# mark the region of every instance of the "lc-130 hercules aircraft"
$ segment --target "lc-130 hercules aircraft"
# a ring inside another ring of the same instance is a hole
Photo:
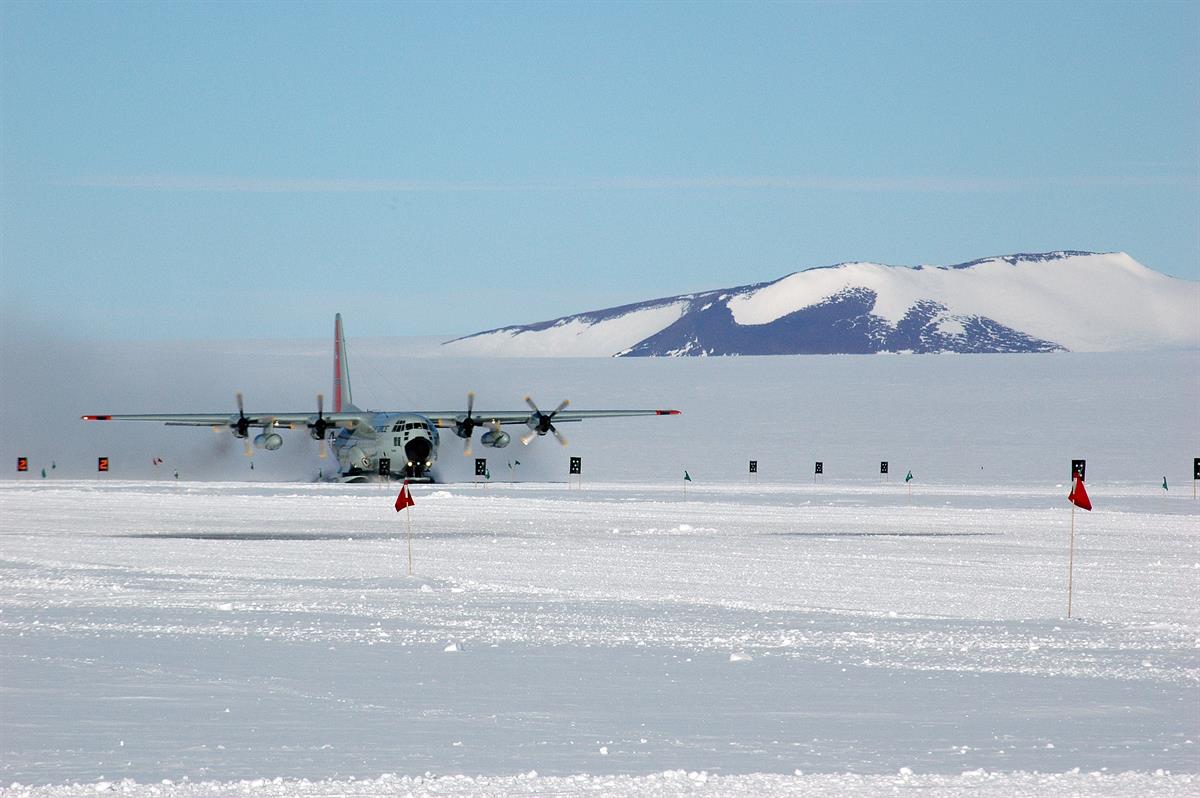
[[[464,454],[470,457],[473,432],[478,426],[486,429],[479,439],[482,446],[500,449],[509,445],[512,437],[501,428],[505,425],[523,425],[528,429],[519,439],[524,446],[536,437],[552,433],[562,446],[567,444],[555,424],[594,418],[679,414],[679,410],[613,410],[567,411],[568,399],[549,412],[542,412],[528,395],[524,398],[531,411],[473,412],[474,393],[467,393],[467,412],[445,411],[379,412],[360,409],[353,404],[341,315],[335,315],[333,386],[334,412],[325,415],[322,395],[317,394],[317,413],[244,413],[242,394],[236,394],[238,413],[86,415],[81,418],[90,421],[147,421],[182,426],[210,426],[217,430],[228,428],[234,436],[245,440],[247,457],[253,453],[250,445],[273,452],[281,447],[284,439],[276,430],[306,427],[313,439],[321,442],[321,458],[326,457],[326,438],[332,443],[342,481],[361,482],[386,470],[388,476],[430,481],[439,446],[439,429],[450,429],[464,441]],[[251,438],[254,427],[262,430]]]

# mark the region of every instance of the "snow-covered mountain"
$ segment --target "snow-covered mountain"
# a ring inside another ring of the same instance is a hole
[[[678,356],[920,352],[964,352],[1126,351],[1200,348],[1200,283],[1169,277],[1143,266],[1127,254],[1061,251],[988,258],[957,265],[908,267],[855,262],[798,271],[774,281],[665,298],[577,314],[543,322],[498,328],[447,342],[443,347],[452,354],[502,356]]]

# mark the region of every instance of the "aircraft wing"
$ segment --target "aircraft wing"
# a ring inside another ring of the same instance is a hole
[[[612,418],[645,416],[680,415],[680,410],[564,410],[553,414],[553,423],[580,421],[593,418]],[[478,422],[488,425],[496,423],[503,425],[525,424],[531,417],[530,410],[516,411],[475,411],[471,414]],[[451,428],[465,417],[464,410],[452,411],[416,411],[433,422],[440,428]]]
[[[83,415],[81,420],[94,421],[136,421],[160,423],[176,426],[236,426],[240,418],[238,413],[219,413],[177,414],[125,414]],[[286,412],[282,413],[264,413],[246,414],[244,418],[250,426],[259,426],[273,422],[276,427],[289,428],[306,426],[317,422],[317,415],[310,412]],[[352,428],[369,425],[370,414],[360,413],[333,413],[322,415],[329,427]]]

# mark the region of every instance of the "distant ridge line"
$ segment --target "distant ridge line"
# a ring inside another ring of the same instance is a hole
[[[947,266],[909,266],[850,261],[794,271],[775,280],[662,297],[577,313],[543,321],[497,327],[443,343],[449,353],[506,356],[706,356],[715,355],[1028,352],[1141,350],[1167,348],[1200,348],[1200,322],[1194,308],[1200,305],[1200,283],[1165,276],[1140,264],[1126,253],[1059,250],[986,257]]]

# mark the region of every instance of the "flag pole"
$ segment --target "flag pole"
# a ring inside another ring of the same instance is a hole
[[[406,518],[406,531],[408,555],[408,575],[412,577],[413,571],[412,542],[411,507],[405,506]]]
[[[1073,577],[1073,554],[1074,532],[1074,525],[1075,505],[1072,501],[1070,529],[1069,560],[1068,589],[1068,619],[1072,618]]]

